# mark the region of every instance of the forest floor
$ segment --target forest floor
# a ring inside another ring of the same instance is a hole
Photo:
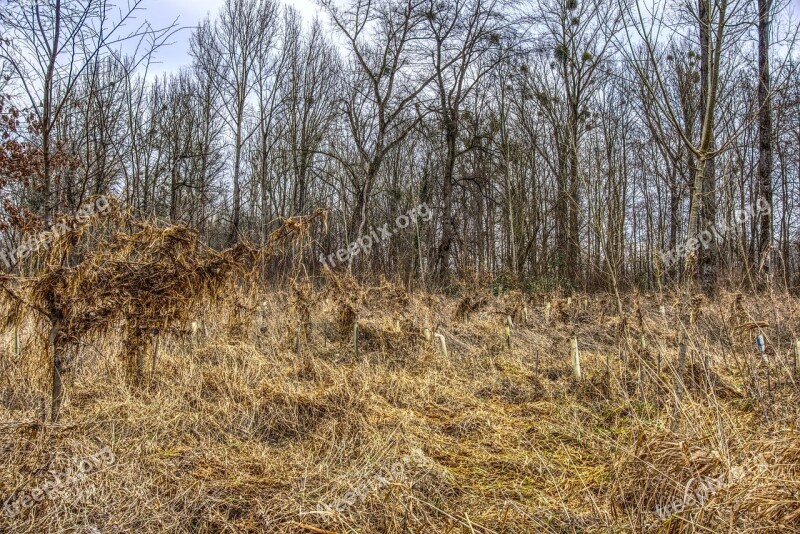
[[[23,327],[17,352],[11,332],[2,339],[0,359],[0,531],[14,533],[270,532],[295,533],[800,532],[800,377],[794,367],[795,342],[800,331],[800,301],[784,295],[744,300],[729,292],[712,301],[696,299],[684,317],[674,296],[625,295],[626,318],[619,317],[614,298],[602,295],[527,300],[513,294],[474,300],[413,294],[386,285],[352,294],[273,293],[260,297],[252,309],[198,320],[196,332],[176,332],[160,339],[156,369],[133,381],[118,358],[125,342],[119,339],[87,340],[67,377],[65,402],[59,424],[42,424],[40,414],[49,386],[43,334]],[[688,343],[682,393],[676,393],[679,346],[684,329]],[[578,341],[583,377],[576,378],[569,352],[573,335]],[[762,333],[767,351],[762,359],[753,338]],[[358,352],[354,346],[354,320],[357,324]]]

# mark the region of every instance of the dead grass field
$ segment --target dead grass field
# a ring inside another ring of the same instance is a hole
[[[84,342],[71,363],[60,424],[42,424],[40,413],[48,394],[47,335],[24,323],[17,355],[12,332],[4,332],[0,357],[0,495],[4,501],[40,488],[72,459],[89,457],[108,445],[116,460],[14,515],[0,513],[1,532],[278,532],[283,533],[800,532],[800,435],[798,431],[798,377],[792,377],[794,341],[800,331],[800,301],[783,295],[744,300],[740,309],[730,293],[713,302],[696,301],[692,326],[680,315],[676,299],[628,295],[623,329],[612,298],[600,295],[530,301],[513,294],[470,301],[418,293],[410,295],[391,285],[369,289],[340,286],[319,294],[303,286],[259,296],[235,314],[223,306],[204,317],[197,331],[161,335],[156,369],[136,384],[126,374],[124,330]],[[687,495],[701,476],[724,477],[759,453],[769,466],[764,472],[749,472],[663,521],[654,508]],[[687,325],[690,342],[678,432],[671,432],[680,326]],[[427,459],[380,483],[395,464],[418,448]],[[570,363],[569,340],[574,333],[580,345],[584,378],[576,380]],[[767,340],[767,366],[759,356],[753,338],[757,329]],[[425,329],[445,336],[449,353],[444,356],[435,337],[428,342]],[[514,322],[510,349],[504,333],[509,314]],[[353,321],[358,322],[358,357],[353,346]],[[551,302],[551,320],[544,319],[545,302]],[[345,498],[353,503],[335,510],[335,502]],[[740,325],[768,321],[762,328]]]

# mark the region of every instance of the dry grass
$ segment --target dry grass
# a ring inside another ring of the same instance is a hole
[[[210,308],[203,318],[208,334],[163,333],[158,368],[138,387],[129,382],[117,357],[127,340],[121,328],[81,344],[68,379],[61,424],[41,424],[41,403],[49,394],[48,370],[40,365],[46,334],[22,320],[20,355],[13,354],[11,332],[4,337],[0,357],[0,498],[40,487],[67,459],[87,457],[109,444],[117,463],[77,482],[70,493],[41,500],[12,519],[0,513],[2,532],[143,532],[434,533],[627,532],[800,532],[800,437],[796,430],[799,390],[792,376],[790,349],[800,330],[797,300],[782,296],[755,301],[724,294],[716,302],[696,301],[692,321],[679,315],[676,300],[630,295],[625,302],[629,317],[617,318],[613,299],[600,296],[553,300],[553,323],[545,325],[542,301],[525,302],[520,294],[493,298],[477,292],[456,300],[425,294],[409,295],[389,282],[365,289],[349,278],[330,274],[324,291],[316,293],[306,281],[241,302],[247,321],[232,316],[230,307]],[[767,472],[750,474],[663,522],[654,512],[655,506],[681,497],[694,478],[723,475],[757,452],[769,461]],[[374,481],[416,448],[430,461],[415,465],[341,510],[327,508],[362,483]],[[669,431],[674,404],[674,365],[683,324],[692,339],[678,433]],[[580,342],[585,380],[576,383],[569,366],[568,339],[575,333]],[[753,328],[765,334],[771,351],[768,371],[755,351]],[[446,335],[449,357],[423,336],[426,329]],[[507,315],[514,317],[513,345],[508,350],[504,333]],[[354,358],[352,323],[359,324],[359,358]],[[769,325],[739,328],[747,321]]]

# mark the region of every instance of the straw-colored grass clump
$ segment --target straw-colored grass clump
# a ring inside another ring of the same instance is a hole
[[[138,386],[125,379],[124,363],[114,357],[126,342],[125,331],[112,329],[86,343],[70,375],[60,425],[41,424],[39,406],[48,393],[47,373],[31,357],[45,342],[32,325],[23,321],[21,354],[12,353],[10,336],[3,339],[0,411],[1,445],[0,495],[5,499],[40,486],[69,459],[90,456],[108,444],[117,462],[75,482],[70,490],[44,498],[10,518],[0,513],[0,530],[14,532],[176,532],[400,533],[409,532],[689,532],[800,532],[800,438],[796,432],[798,390],[791,349],[799,331],[797,299],[736,301],[734,294],[696,304],[691,317],[668,298],[631,295],[622,302],[630,315],[619,318],[615,300],[601,295],[558,299],[507,294],[496,298],[478,290],[455,299],[407,291],[387,281],[368,288],[343,275],[328,273],[324,280],[297,279],[286,288],[239,296],[239,309],[249,319],[235,337],[229,334],[230,306],[209,307],[202,312],[208,335],[191,340],[176,335],[163,338],[158,368]],[[762,455],[768,468],[748,473],[666,519],[658,518],[656,507],[682,498],[703,476],[724,477],[756,455]],[[761,328],[773,353],[765,367],[751,340],[737,334],[743,320],[769,322]],[[691,341],[680,404],[675,403],[674,384],[681,324]],[[570,360],[570,338],[579,339],[583,377],[576,379]],[[427,342],[424,331],[446,338],[446,357],[433,336]],[[513,323],[511,347],[505,338],[509,315]],[[418,449],[426,461],[408,461]],[[553,313],[548,322],[543,315],[548,302]]]

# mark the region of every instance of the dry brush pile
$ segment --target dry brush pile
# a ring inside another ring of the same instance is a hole
[[[41,425],[37,412],[42,386],[24,375],[36,371],[22,362],[36,335],[33,325],[22,320],[22,358],[5,349],[0,409],[0,453],[8,467],[0,476],[0,497],[20,495],[46,483],[48,467],[91,455],[108,445],[117,463],[74,482],[72,491],[50,495],[11,518],[0,513],[0,529],[12,531],[191,532],[399,533],[408,532],[522,533],[535,532],[798,532],[800,501],[797,372],[794,365],[800,302],[781,295],[752,299],[726,293],[714,301],[697,298],[686,309],[671,295],[627,295],[622,302],[626,315],[618,316],[616,299],[605,295],[527,296],[512,292],[496,297],[476,287],[465,287],[458,299],[420,292],[410,294],[392,280],[365,287],[347,274],[328,272],[318,281],[299,275],[283,289],[237,291],[236,303],[201,306],[179,319],[184,322],[202,313],[208,336],[190,344],[172,336],[162,343],[158,369],[144,390],[125,378],[125,362],[112,355],[128,347],[129,328],[107,328],[100,337],[85,336],[59,425]],[[182,264],[198,270],[193,281],[225,268],[225,254],[210,253],[203,262]],[[106,308],[77,299],[78,310],[127,309],[124,301]],[[153,271],[142,271],[151,288],[168,287]],[[163,328],[168,323],[143,315],[142,329]],[[212,281],[186,294],[222,293]],[[680,510],[659,518],[658,509],[678,500]],[[752,457],[763,458],[766,470],[743,469]],[[86,279],[101,280],[105,264],[96,263]],[[766,339],[765,356],[760,355],[752,338],[759,333]],[[696,499],[701,481],[722,480]],[[578,379],[571,350],[574,339],[582,371]],[[684,333],[690,341],[681,367],[679,352]]]
[[[121,356],[125,363],[128,376],[140,383],[144,372],[144,355],[160,334],[186,330],[193,321],[213,307],[237,303],[236,297],[255,279],[254,270],[285,241],[302,241],[306,239],[310,225],[325,214],[321,211],[307,218],[294,218],[283,221],[264,246],[257,249],[242,242],[219,253],[201,242],[196,231],[185,226],[163,226],[134,219],[114,205],[114,210],[101,220],[67,221],[65,226],[71,229],[57,236],[38,259],[34,275],[23,278],[6,275],[0,278],[0,294],[7,309],[5,326],[17,329],[32,313],[34,326],[48,332],[46,352],[52,363],[51,421],[58,421],[62,395],[62,375],[69,370],[70,350],[91,340],[100,340],[116,328],[122,328],[124,343]],[[156,366],[157,344],[152,353],[152,369]]]

